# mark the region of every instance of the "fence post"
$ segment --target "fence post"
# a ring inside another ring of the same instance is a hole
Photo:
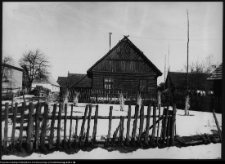
[[[174,136],[175,132],[176,118],[176,104],[174,102],[173,106],[173,109],[172,122],[171,138],[171,146],[174,146]]]
[[[12,124],[13,122],[12,131],[11,137],[12,143],[12,148],[11,146],[12,151],[14,151],[15,141],[15,130],[16,122],[17,108],[18,104],[16,101],[15,105],[15,109],[13,111],[13,115]]]
[[[51,123],[51,128],[49,142],[49,149],[52,149],[53,147],[54,132],[55,117],[56,115],[57,104],[54,104],[53,109],[53,111]]]
[[[7,146],[8,132],[8,117],[9,103],[5,103],[5,120],[4,135],[4,148],[5,150]]]
[[[64,118],[64,136],[63,147],[66,148],[66,144],[67,140],[66,138],[67,126],[67,102],[65,105]]]
[[[142,104],[140,111],[140,121],[139,134],[139,145],[141,146],[142,145],[141,142],[142,133],[143,129],[144,117],[144,104]]]
[[[23,132],[23,128],[24,118],[25,104],[26,106],[25,102],[22,102],[21,116],[20,127],[20,131],[19,142],[19,146],[21,150],[22,148],[22,144]]]
[[[87,115],[88,107],[88,105],[86,105],[84,116],[81,128],[80,136],[79,141],[79,145],[81,148],[82,144],[81,146],[82,142],[84,130],[84,127]]]
[[[98,118],[97,120],[98,114],[98,105],[96,105],[95,115],[94,122],[93,132],[92,139],[92,146],[93,148],[96,140],[97,126]]]
[[[169,143],[169,142],[171,135],[170,137],[171,133],[171,120],[172,116],[171,111],[169,111],[167,125],[168,123],[167,128],[167,146],[171,145]]]
[[[120,136],[119,139],[120,137],[119,144],[121,146],[123,146],[123,140],[124,126],[124,117],[120,116],[121,124],[120,132]]]
[[[160,127],[160,120],[158,123],[157,136],[157,146],[158,144],[158,138],[160,138],[159,133],[160,129],[159,131]],[[158,104],[158,111],[159,115],[158,113],[158,118],[160,119],[161,105],[162,104]]]
[[[146,126],[145,139],[145,146],[148,147],[149,146],[148,141],[149,137],[149,133],[150,119],[151,108],[151,104],[149,103],[147,111],[147,119]]]
[[[39,131],[40,127],[39,114],[41,108],[41,104],[39,103],[38,103],[36,108],[35,121],[35,149],[38,150],[39,150]]]
[[[44,105],[44,118],[42,123],[41,136],[41,141],[40,139],[41,145],[41,150],[44,151],[45,151],[45,144],[46,130],[47,123],[48,109],[48,105],[46,102]]]
[[[33,116],[32,118],[33,110],[34,107],[32,102],[30,102],[29,105],[29,112],[28,121],[27,136],[27,150],[29,153],[32,149],[32,145],[33,147],[31,140],[33,129],[33,124],[32,126],[33,122]]]
[[[162,144],[164,145],[165,138],[166,136],[167,122],[167,118],[169,110],[168,108],[164,108],[164,115],[163,113],[164,117],[163,120],[162,133]]]
[[[153,127],[151,141],[151,146],[154,146],[156,144],[154,142],[155,136],[156,122],[156,104],[157,103],[153,102]]]
[[[57,132],[57,149],[61,148],[60,147],[60,137],[61,123],[61,113],[63,105],[63,103],[59,103],[58,119],[58,123],[57,121],[58,125]]]
[[[218,133],[221,141],[222,143],[222,137],[221,132],[218,121],[216,117],[214,109],[212,109],[213,111],[213,116],[215,120],[216,125],[218,130]]]
[[[75,145],[76,147],[77,141],[77,137],[78,139],[77,135],[78,123],[78,118],[76,118],[76,122],[75,131],[75,138],[74,136]]]
[[[129,143],[129,139],[130,127],[131,113],[131,102],[128,107],[128,117],[127,124],[127,128],[126,141],[125,142],[127,146]]]
[[[72,123],[73,109],[73,105],[71,105],[71,114],[70,123],[70,127],[69,140],[69,145],[71,141],[71,135],[72,127]]]
[[[138,114],[139,109],[139,105],[136,105],[135,108],[135,118],[133,126],[132,140],[132,145],[135,146],[135,139],[137,126]]]
[[[91,117],[92,109],[92,105],[89,105],[89,110],[88,123],[87,131],[85,145],[87,146],[88,145],[88,141],[90,128]]]
[[[109,144],[109,140],[111,135],[111,130],[112,118],[112,114],[113,106],[110,106],[109,117],[109,125],[107,126],[109,126],[107,139],[106,142],[106,146],[110,145]]]

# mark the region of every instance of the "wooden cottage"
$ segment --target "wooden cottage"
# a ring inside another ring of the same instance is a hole
[[[188,76],[188,88],[189,92],[194,93],[199,93],[197,92],[203,93],[207,93],[205,92],[211,93],[212,89],[212,83],[206,80],[210,76],[210,74],[204,73],[189,73]],[[187,74],[183,72],[168,72],[168,73],[165,84],[165,88],[168,90],[169,90],[174,93],[174,92],[183,94],[186,93],[187,87]]]
[[[161,71],[144,55],[142,51],[141,51],[125,36],[122,40],[105,55],[99,60],[91,67],[87,71],[87,76],[92,79],[92,89],[109,90],[116,90],[133,91],[137,93],[140,92],[147,92],[156,93],[157,87],[157,77],[162,75]]]

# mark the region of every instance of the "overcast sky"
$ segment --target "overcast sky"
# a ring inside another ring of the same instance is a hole
[[[222,63],[222,36],[223,2],[3,2],[3,54],[10,54],[17,62],[24,52],[38,49],[48,57],[51,64],[51,72],[56,81],[59,76],[67,76],[68,72],[73,73],[85,73],[92,65],[109,51],[109,32],[112,32],[111,41],[111,47],[115,46],[123,37],[123,35],[129,35],[129,39],[151,60],[162,73],[164,73],[165,59],[165,55],[167,55],[167,68],[170,64],[170,71],[178,71],[184,68],[187,58],[187,9],[189,17],[189,62],[205,60],[207,56],[213,55],[212,62],[216,64]],[[164,81],[164,75],[158,78],[157,84]]]

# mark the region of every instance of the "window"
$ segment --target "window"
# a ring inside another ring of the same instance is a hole
[[[139,83],[139,91],[143,92],[147,92],[148,90],[148,80],[140,80]]]
[[[104,89],[113,89],[113,79],[111,78],[104,78]]]

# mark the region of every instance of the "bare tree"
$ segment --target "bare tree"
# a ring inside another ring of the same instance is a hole
[[[25,77],[27,78],[26,80],[27,84],[25,84],[28,90],[31,91],[31,89],[32,83],[34,79],[40,79],[45,78],[49,75],[49,71],[48,70],[50,66],[49,62],[44,54],[42,52],[41,54],[39,50],[35,50],[37,51],[30,51],[26,53],[24,53],[22,58],[19,61],[20,66],[24,69]]]

